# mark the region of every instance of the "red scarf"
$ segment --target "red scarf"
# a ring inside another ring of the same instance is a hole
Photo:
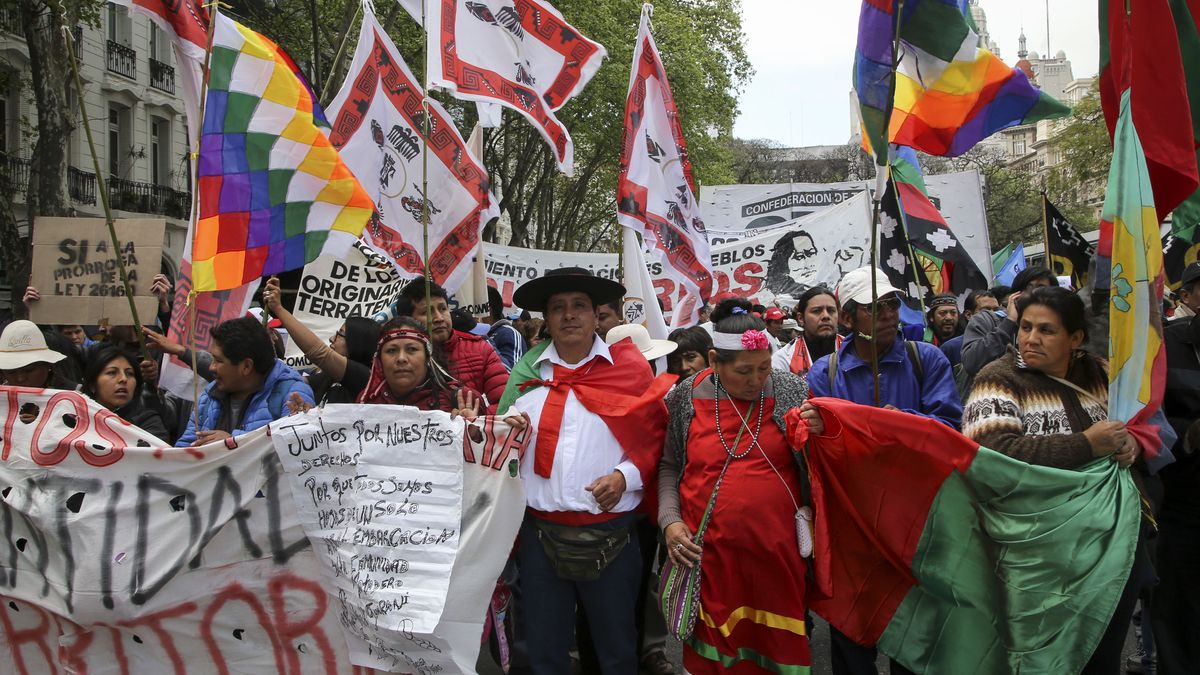
[[[789,366],[792,373],[798,375],[806,374],[812,368],[813,362],[803,335],[799,335],[796,339],[796,345]],[[836,334],[834,346],[835,351],[841,348],[844,339],[841,334]]]
[[[631,340],[627,339],[609,347],[613,363],[597,357],[586,365],[574,371],[555,365],[552,380],[531,379],[520,384],[521,391],[540,386],[548,387],[549,391],[539,419],[534,470],[537,475],[548,478],[551,473],[568,392],[574,392],[577,399],[586,410],[601,417],[628,457],[638,469],[642,477],[644,500],[655,493],[650,488],[656,474],[665,438],[667,414],[663,398],[676,379],[672,374],[655,378],[646,360]]]

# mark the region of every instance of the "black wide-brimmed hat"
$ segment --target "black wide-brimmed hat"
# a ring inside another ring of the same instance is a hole
[[[568,292],[582,292],[589,296],[595,306],[623,298],[627,289],[619,283],[593,275],[589,270],[579,267],[566,267],[549,271],[543,276],[532,280],[517,288],[513,296],[513,303],[517,306],[534,311],[545,312],[548,299],[552,294]]]

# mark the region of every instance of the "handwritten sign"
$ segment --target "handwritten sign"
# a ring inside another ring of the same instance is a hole
[[[487,605],[520,523],[526,501],[516,469],[526,437],[489,417],[475,422],[451,453],[457,458],[462,488],[456,557],[439,571],[449,581],[439,619],[427,635],[403,626],[386,652],[346,631],[339,587],[322,583],[330,558],[313,547],[292,489],[298,477],[288,474],[266,429],[201,448],[170,448],[76,392],[0,387],[0,418],[6,420],[0,446],[0,638],[0,672],[20,674],[52,672],[184,673],[251,672],[364,674],[372,667],[391,672],[426,673],[474,672]],[[358,405],[356,415],[370,427],[395,417],[395,408]],[[360,452],[348,442],[332,442],[331,457]],[[348,414],[352,406],[327,406],[325,415]]]
[[[35,218],[33,230],[32,285],[38,289],[42,299],[31,306],[31,321],[47,324],[92,324],[129,325],[133,320],[118,269],[118,256],[123,260],[140,319],[149,324],[156,315],[157,299],[150,290],[154,275],[160,271],[165,219],[122,219],[114,222],[120,247],[114,247],[103,218]]]
[[[299,516],[318,556],[326,565],[343,607],[343,625],[364,639],[374,630],[430,632],[439,620],[449,582],[445,571],[452,567],[457,549],[462,505],[462,421],[441,412],[424,413],[410,407],[396,406],[385,421],[366,422],[356,408],[311,412],[275,422],[272,439],[288,473]]]

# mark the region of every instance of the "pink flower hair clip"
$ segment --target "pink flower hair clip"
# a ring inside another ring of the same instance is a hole
[[[765,350],[769,349],[769,343],[766,332],[762,330],[746,330],[741,337],[741,344],[745,350]]]

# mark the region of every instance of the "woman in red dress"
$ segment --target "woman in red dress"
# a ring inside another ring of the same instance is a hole
[[[823,431],[818,412],[805,406],[808,388],[801,378],[771,368],[771,356],[762,321],[746,312],[742,299],[733,300],[731,314],[717,323],[708,368],[679,384],[668,397],[669,421],[666,449],[659,471],[659,518],[670,557],[676,564],[691,565],[702,558],[700,607],[691,638],[684,644],[684,667],[692,675],[707,673],[808,673],[811,661],[805,619],[804,594],[806,563],[800,552],[797,518],[802,506],[802,474],[794,452],[786,440],[784,414],[797,406],[815,434]],[[700,549],[693,538],[714,490],[717,494]]]

